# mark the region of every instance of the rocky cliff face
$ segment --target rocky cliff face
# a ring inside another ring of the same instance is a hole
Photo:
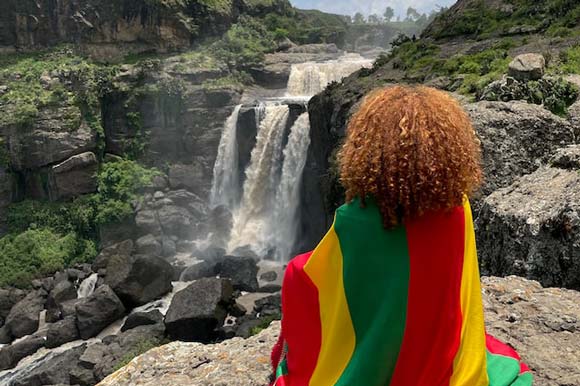
[[[283,12],[292,8],[286,0],[278,0],[273,2],[235,1],[229,0],[218,2],[190,0],[186,1],[158,0],[151,1],[129,0],[117,0],[106,2],[95,0],[81,2],[66,0],[51,1],[15,0],[7,0],[0,3],[0,47],[34,48],[51,46],[61,43],[81,43],[88,53],[100,58],[116,57],[121,54],[151,50],[163,52],[189,48],[194,41],[209,36],[216,36],[226,31],[237,19],[241,13],[256,15],[272,12]]]
[[[534,372],[537,386],[568,386],[580,383],[580,341],[575,337],[580,326],[580,296],[577,292],[557,289],[544,289],[538,283],[514,277],[504,279],[489,277],[483,279],[483,290],[488,332],[516,348]],[[216,385],[267,385],[270,373],[269,352],[278,337],[280,323],[276,322],[263,332],[246,340],[235,339],[216,345],[189,344],[176,342],[153,350],[135,359],[126,367],[102,381],[99,386],[168,386],[177,384]]]

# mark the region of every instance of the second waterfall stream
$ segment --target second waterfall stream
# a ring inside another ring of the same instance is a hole
[[[229,254],[240,247],[248,247],[260,257],[267,257],[282,261],[288,261],[294,251],[300,219],[300,190],[310,142],[310,125],[307,106],[309,99],[333,81],[338,81],[363,67],[371,67],[372,61],[351,53],[337,60],[317,63],[313,62],[296,64],[292,67],[285,98],[264,100],[254,106],[257,126],[255,144],[251,154],[249,164],[240,176],[238,126],[241,106],[236,107],[224,126],[215,164],[211,194],[212,206],[225,206],[233,215],[233,224],[225,248]],[[303,113],[292,118],[290,104],[301,105]]]

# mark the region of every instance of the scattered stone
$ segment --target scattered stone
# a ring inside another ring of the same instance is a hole
[[[76,310],[77,324],[81,338],[85,340],[95,336],[112,323],[118,319],[124,314],[125,310],[122,302],[108,285],[103,285],[96,290],[92,295],[84,299],[76,305]]]
[[[151,325],[159,323],[163,323],[163,316],[159,310],[153,310],[148,312],[138,312],[130,314],[121,329],[122,332],[132,329],[139,326],[146,325]]]
[[[227,311],[232,301],[233,288],[230,279],[205,278],[196,281],[175,295],[171,303],[165,318],[165,324],[169,335],[175,339],[190,341],[209,342],[217,336],[217,329],[222,326],[227,315]]]
[[[62,345],[66,343],[74,341],[80,338],[80,335],[77,327],[75,318],[71,316],[50,325],[47,332],[46,337],[46,348],[54,348]]]
[[[544,75],[546,64],[545,58],[541,54],[529,53],[518,55],[509,65],[509,69],[508,71],[509,75],[520,81],[540,80]]]
[[[149,256],[132,256],[128,258],[110,258],[107,265],[107,274],[104,280],[123,301],[125,305],[129,308],[145,304],[171,291],[172,287],[173,269],[169,263],[161,258]]]

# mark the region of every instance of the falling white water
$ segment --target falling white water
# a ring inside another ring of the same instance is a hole
[[[80,298],[85,298],[93,294],[94,290],[95,290],[98,279],[98,274],[94,273],[84,280],[81,283],[78,289],[77,293],[77,297]]]
[[[240,110],[243,105],[237,105],[225,124],[219,144],[217,157],[214,166],[210,202],[213,207],[224,205],[232,210],[239,200],[239,193],[238,154],[237,129],[237,124]]]
[[[269,219],[272,215],[272,211],[276,192],[280,179],[283,139],[289,115],[289,107],[285,105],[278,105],[272,104],[265,107],[264,117],[260,123],[256,140],[256,144],[251,154],[250,164],[246,172],[246,179],[244,183],[241,203],[239,207],[234,213],[234,223],[228,246],[229,251],[250,244],[257,253],[264,254],[268,251],[268,247],[265,243],[264,235],[271,233],[274,229],[269,229]]]
[[[276,229],[276,233],[271,231],[267,234],[272,238],[271,244],[276,245],[276,257],[280,260],[288,260],[293,249],[297,232],[301,182],[303,172],[306,162],[308,148],[310,144],[310,125],[308,113],[303,113],[296,121],[292,127],[289,136],[288,142],[284,150],[284,160],[280,182],[277,189],[274,210],[270,229]]]
[[[372,60],[366,59],[357,54],[347,54],[336,60],[324,62],[309,62],[292,65],[288,84],[287,95],[292,96],[312,96],[324,90],[327,85],[334,81],[339,81],[360,69],[364,67],[368,68],[372,66]]]

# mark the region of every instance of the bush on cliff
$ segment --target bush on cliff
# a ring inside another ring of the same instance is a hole
[[[12,285],[22,287],[30,286],[30,280],[51,273],[75,263],[91,261],[96,255],[98,242],[98,229],[100,225],[122,220],[133,213],[133,204],[139,200],[142,189],[150,184],[157,171],[143,166],[134,161],[122,159],[114,162],[105,163],[98,175],[98,193],[80,197],[70,202],[53,202],[29,200],[11,205],[7,212],[7,222],[10,234],[0,239],[0,286]]]
[[[72,264],[89,261],[95,257],[97,253],[94,241],[79,238],[74,232],[63,235],[57,233],[50,229],[44,229],[31,229],[19,234],[6,236],[0,239],[0,286],[7,286],[28,287],[32,279],[46,274],[50,274]]]

